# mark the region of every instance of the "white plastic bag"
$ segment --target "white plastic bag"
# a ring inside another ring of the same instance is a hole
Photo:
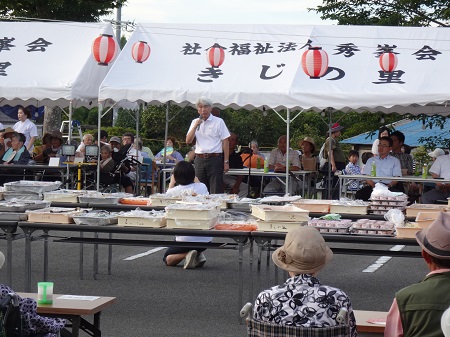
[[[390,209],[384,216],[385,219],[390,222],[394,224],[395,227],[403,227],[404,225],[405,217],[402,211],[398,209]]]

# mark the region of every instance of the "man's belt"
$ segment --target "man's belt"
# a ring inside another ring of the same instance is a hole
[[[201,158],[206,159],[211,157],[215,157],[222,156],[222,153],[207,153],[203,154],[197,154],[195,155]]]

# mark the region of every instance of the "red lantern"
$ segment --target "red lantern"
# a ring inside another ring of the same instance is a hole
[[[206,56],[209,63],[212,67],[219,67],[224,62],[225,54],[223,47],[216,43],[212,47],[207,50]]]
[[[396,55],[392,52],[385,52],[380,55],[379,60],[379,64],[381,68],[384,72],[393,72],[397,66],[398,60]]]
[[[302,58],[302,67],[304,72],[312,79],[318,79],[323,76],[326,72],[328,68],[328,57],[327,52],[323,51],[321,47],[309,47],[309,49],[303,53]]]
[[[112,35],[102,34],[93,41],[92,48],[92,54],[94,58],[98,63],[99,65],[103,65],[107,66],[109,62],[110,62],[114,59],[116,55],[117,47],[116,42]]]
[[[131,51],[133,59],[138,63],[142,63],[146,61],[149,58],[151,50],[149,46],[146,42],[143,41],[139,41],[134,44]]]

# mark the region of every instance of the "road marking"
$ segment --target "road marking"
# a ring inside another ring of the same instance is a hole
[[[365,269],[361,272],[371,273],[375,272],[377,270],[390,260],[393,257],[387,256],[381,256],[372,264],[370,265]],[[390,247],[390,251],[399,251],[406,247],[404,246],[406,245],[396,245],[391,248]]]
[[[138,254],[128,257],[123,260],[128,261],[134,260],[157,252],[167,248],[168,247],[158,247],[156,248],[155,248],[146,252]]]

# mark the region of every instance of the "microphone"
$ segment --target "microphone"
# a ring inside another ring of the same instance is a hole
[[[199,131],[200,126],[203,121],[201,117],[199,117],[199,120],[202,122],[198,124],[197,127],[197,131]]]

